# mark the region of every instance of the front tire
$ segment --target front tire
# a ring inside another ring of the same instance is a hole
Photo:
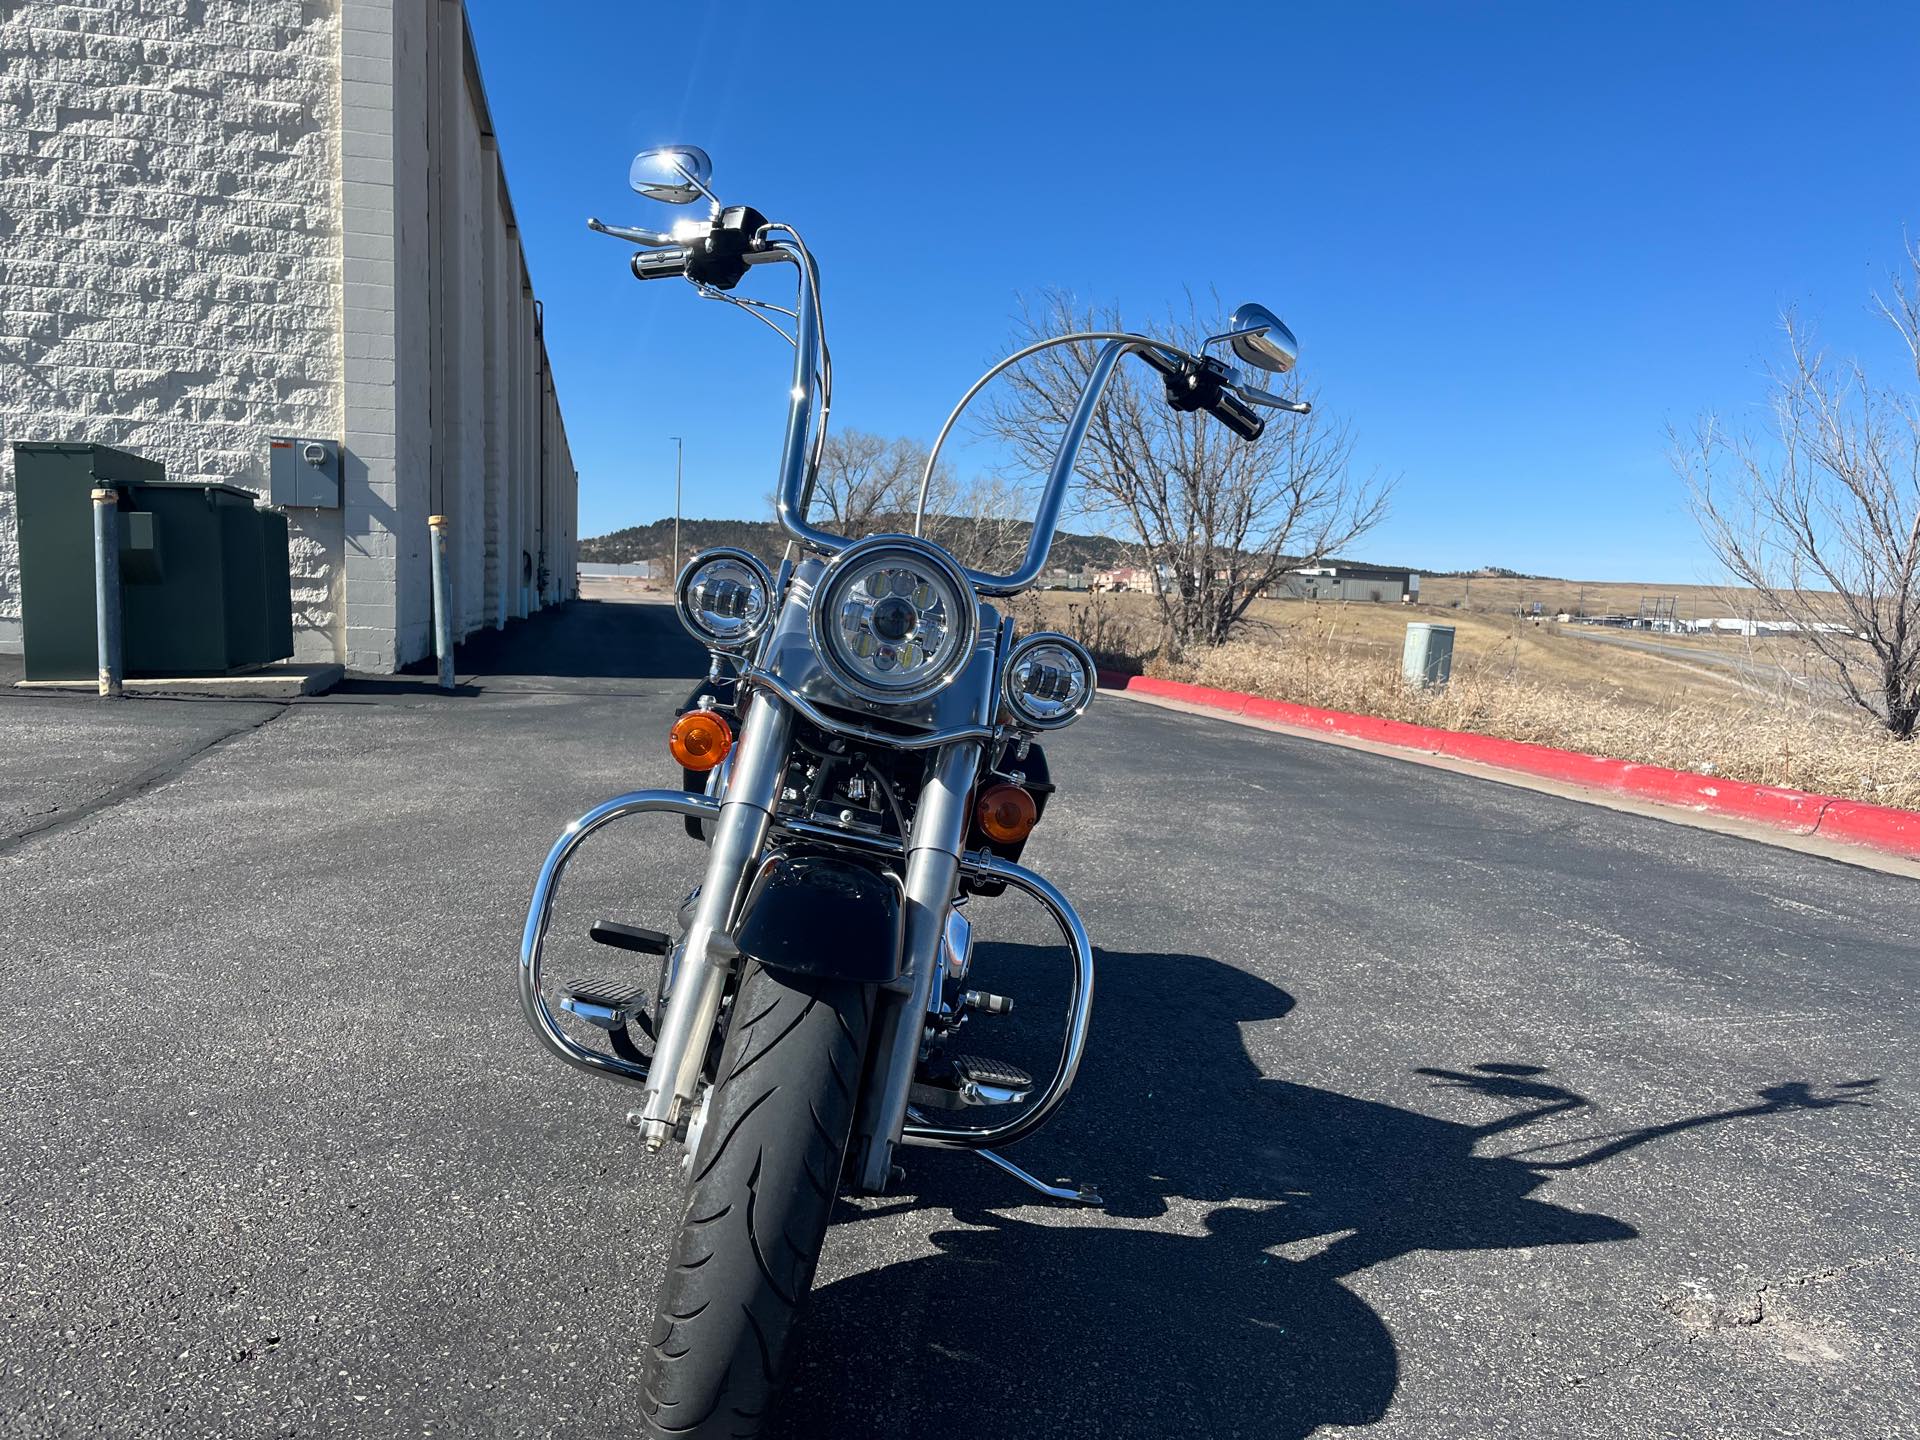
[[[780,1384],[790,1330],[812,1281],[844,1161],[870,1021],[872,987],[852,982],[769,972],[749,962],[741,981],[691,1175],[682,1223],[658,1296],[645,1358],[644,1411],[648,1435],[689,1440],[758,1435]]]

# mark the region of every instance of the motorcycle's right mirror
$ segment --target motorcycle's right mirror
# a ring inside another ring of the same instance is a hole
[[[1225,336],[1237,358],[1249,365],[1275,373],[1286,373],[1295,366],[1298,356],[1298,343],[1290,330],[1278,317],[1261,305],[1249,302],[1241,305],[1232,313]]]
[[[712,172],[712,161],[702,149],[689,145],[671,145],[640,152],[631,163],[629,179],[630,187],[645,197],[673,204],[690,204],[711,193],[707,188]]]

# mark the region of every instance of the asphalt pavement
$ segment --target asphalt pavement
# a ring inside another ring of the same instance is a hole
[[[1102,952],[1093,1039],[1077,1090],[1053,1126],[1011,1152],[1041,1174],[1096,1184],[1111,1204],[1101,1214],[1049,1206],[968,1156],[909,1151],[904,1193],[843,1206],[826,1253],[784,1421],[789,1436],[1887,1437],[1920,1435],[1916,1194],[1920,885],[1893,875],[1352,751],[1106,697],[1048,746],[1058,791],[1026,857],[1074,898]],[[664,728],[701,661],[663,607],[583,601],[464,650],[455,695],[416,677],[357,680],[332,696],[284,705],[0,694],[0,941],[8,1019],[0,1043],[0,1435],[631,1436],[641,1345],[678,1179],[620,1124],[632,1092],[564,1069],[538,1049],[516,1010],[514,956],[532,874],[566,820],[618,790],[675,783]],[[697,873],[698,849],[671,823],[619,832],[579,863],[555,926],[560,964],[589,963],[583,928],[598,913],[659,925]],[[1011,1021],[976,1021],[969,1048],[1019,1059],[1046,1053],[1057,963],[983,903],[981,983],[1020,1002]]]

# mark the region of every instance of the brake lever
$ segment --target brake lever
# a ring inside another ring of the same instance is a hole
[[[1312,408],[1311,402],[1290,400],[1244,383],[1233,387],[1235,392],[1249,404],[1276,409],[1296,414],[1309,414]]]
[[[608,225],[597,218],[590,217],[586,223],[590,230],[639,245],[653,247],[663,247],[677,243],[672,235],[638,228]]]

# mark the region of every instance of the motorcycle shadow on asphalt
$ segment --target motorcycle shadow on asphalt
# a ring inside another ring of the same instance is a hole
[[[1494,1120],[1472,1125],[1264,1076],[1244,1049],[1241,1025],[1286,1016],[1293,997],[1255,976],[1198,955],[1103,954],[1095,1040],[1060,1122],[1014,1154],[1033,1169],[1096,1183],[1108,1200],[1105,1214],[1028,1204],[1016,1186],[965,1155],[914,1150],[904,1157],[917,1201],[842,1210],[843,1243],[886,1247],[888,1230],[920,1248],[909,1214],[921,1204],[950,1205],[961,1228],[934,1229],[935,1255],[893,1260],[820,1287],[811,1299],[778,1432],[790,1436],[1209,1436],[1306,1437],[1322,1425],[1362,1425],[1382,1419],[1395,1395],[1400,1361],[1388,1326],[1342,1279],[1416,1249],[1467,1251],[1628,1241],[1639,1233],[1621,1219],[1559,1207],[1534,1194],[1557,1172],[1604,1162],[1667,1134],[1797,1109],[1863,1104],[1873,1081],[1850,1081],[1823,1095],[1798,1082],[1768,1088],[1755,1103],[1579,1141],[1514,1151],[1526,1126],[1590,1105],[1537,1064],[1493,1063],[1417,1073],[1512,1107]],[[1058,1013],[1050,998],[1025,1014],[1029,1041]],[[1494,1136],[1508,1136],[1505,1156],[1475,1153]],[[1019,946],[981,960],[1020,963]]]

